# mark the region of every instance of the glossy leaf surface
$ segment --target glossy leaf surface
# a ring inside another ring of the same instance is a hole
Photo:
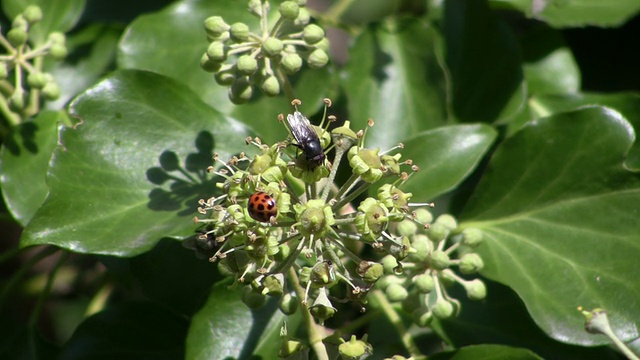
[[[403,159],[411,159],[415,165],[419,165],[420,171],[413,174],[411,179],[402,187],[403,191],[414,193],[415,201],[420,202],[430,200],[450,190],[461,183],[475,168],[484,156],[495,139],[497,134],[494,129],[486,125],[458,125],[438,128],[424,132],[404,142],[405,147],[402,151]]]
[[[586,308],[603,307],[607,309],[619,335],[625,341],[637,337],[639,310],[634,304],[640,295],[639,272],[636,260],[640,254],[640,224],[635,220],[640,198],[640,179],[623,168],[623,158],[636,137],[628,122],[616,112],[606,108],[592,107],[530,122],[516,134],[502,143],[494,154],[463,215],[464,225],[481,228],[486,240],[477,250],[485,261],[484,275],[512,287],[522,298],[535,322],[555,339],[565,342],[584,345],[602,344],[605,340],[582,331],[584,319],[576,309],[580,305]]]
[[[80,119],[80,123],[73,128],[64,129],[60,140],[62,145],[55,151],[49,176],[50,196],[26,229],[21,240],[22,246],[41,244],[53,244],[73,251],[128,256],[136,255],[153,247],[160,238],[168,236],[182,236],[192,234],[194,227],[192,222],[198,199],[213,196],[214,184],[207,179],[206,168],[212,164],[212,154],[219,151],[221,158],[227,158],[234,149],[243,149],[247,128],[210,108],[185,87],[167,78],[151,73],[135,71],[120,71],[104,80],[77,98],[71,106],[72,114]]]

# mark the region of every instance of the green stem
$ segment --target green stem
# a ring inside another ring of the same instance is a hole
[[[55,265],[53,269],[49,273],[45,287],[41,293],[39,297],[36,305],[34,310],[30,316],[28,323],[30,327],[35,326],[40,315],[44,304],[51,291],[57,272],[68,257],[69,253],[65,251],[61,255]]]
[[[282,85],[283,91],[285,95],[288,100],[292,100],[296,98],[295,96],[295,92],[288,78],[282,71],[279,67],[276,73],[280,83]]]
[[[422,360],[427,359],[427,356],[421,353],[421,352],[413,340],[412,336],[404,325],[401,318],[388,301],[386,297],[381,290],[373,290],[371,294],[379,303],[381,308],[391,323],[395,328],[397,333],[401,335],[401,339],[405,348],[406,348],[410,355],[415,360]]]
[[[302,304],[301,311],[304,323],[307,329],[309,337],[309,342],[316,355],[318,360],[329,360],[329,358],[326,347],[322,341],[325,335],[325,331],[320,325],[316,324],[310,312],[307,307]],[[302,301],[305,297],[305,290],[300,286],[298,276],[293,268],[289,268],[288,275],[290,281],[293,286],[298,298]]]
[[[21,265],[17,272],[15,272],[2,290],[0,294],[0,310],[8,298],[10,293],[13,289],[24,277],[31,268],[37,263],[41,260],[49,256],[59,250],[54,247],[47,247],[27,260],[24,264]]]

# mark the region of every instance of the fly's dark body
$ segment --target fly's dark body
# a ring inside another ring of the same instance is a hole
[[[287,117],[287,121],[290,130],[297,144],[293,144],[301,149],[311,171],[324,163],[325,155],[319,139],[318,135],[312,126],[310,122],[302,113],[295,111],[294,114],[289,114]]]

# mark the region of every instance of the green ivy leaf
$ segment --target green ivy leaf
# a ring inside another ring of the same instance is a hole
[[[58,126],[66,116],[61,112],[45,111],[38,114],[36,118],[17,127],[5,138],[0,154],[0,180],[2,195],[10,212],[23,226],[28,223],[44,201],[48,193],[48,189],[45,180],[48,166],[51,155],[57,143]]]
[[[159,12],[141,16],[131,23],[121,41],[118,57],[119,67],[152,71],[170,77],[187,85],[204,101],[216,109],[260,130],[260,134],[267,142],[283,138],[287,133],[283,126],[264,126],[265,123],[277,124],[277,115],[291,110],[291,100],[282,95],[273,98],[258,95],[256,100],[238,107],[229,101],[228,94],[228,87],[218,85],[210,74],[201,69],[200,60],[208,45],[204,28],[204,21],[208,16],[221,15],[228,24],[243,22],[253,28],[259,26],[259,20],[248,12],[246,2],[233,0],[211,1],[179,1]],[[299,76],[295,77],[294,93],[302,100],[307,114],[312,114],[322,105],[321,101],[334,85],[335,81],[327,68],[312,71],[304,68]],[[278,10],[274,5],[273,10]]]
[[[85,0],[3,0],[2,5],[3,11],[11,19],[23,12],[26,7],[30,5],[37,5],[41,8],[43,15],[42,21],[31,28],[29,33],[31,38],[35,44],[41,44],[45,42],[48,34],[55,31],[66,32],[73,28],[80,18],[85,6]]]
[[[638,336],[640,309],[636,305],[640,290],[638,260],[640,256],[640,224],[637,220],[637,210],[640,203],[640,178],[624,169],[622,161],[636,136],[628,122],[617,113],[607,108],[591,107],[530,122],[497,148],[462,216],[463,227],[476,227],[483,230],[485,241],[477,250],[485,261],[484,275],[512,287],[523,300],[536,323],[553,338],[568,343],[584,345],[604,344],[607,339],[592,336],[583,330],[584,319],[576,309],[579,305],[588,308],[602,307],[608,310],[615,328],[624,341]]]
[[[492,0],[493,3],[501,7],[508,6],[520,10],[528,16],[543,21],[548,22],[551,26],[559,28],[592,26],[609,27],[617,26],[622,24],[635,15],[640,9],[640,3],[636,0],[609,0],[605,2],[598,0],[590,0],[572,1],[566,0],[544,1],[518,0]]]
[[[377,127],[367,136],[368,142],[384,149],[392,147],[398,142],[419,132],[439,126],[445,123],[447,116],[445,106],[445,74],[440,61],[440,40],[436,31],[424,20],[404,19],[379,25],[368,27],[357,39],[350,52],[349,63],[345,67],[343,84],[348,101],[349,114],[356,128],[364,127],[368,118],[374,118]]]
[[[187,346],[186,359],[221,359],[229,357],[242,358],[247,358],[256,351],[263,354],[265,358],[274,357],[279,347],[279,330],[285,317],[275,306],[275,301],[270,301],[261,309],[252,311],[242,302],[239,290],[230,290],[227,284],[222,282],[215,285],[212,289],[207,302],[192,319],[186,342]],[[289,328],[290,333],[295,332],[296,324]],[[294,320],[294,324],[300,323]]]
[[[449,293],[462,302],[462,310],[458,317],[438,321],[434,325],[442,327],[449,343],[455,348],[460,348],[477,344],[500,344],[529,349],[545,359],[556,358],[566,360],[581,360],[590,358],[602,360],[615,360],[619,358],[614,350],[607,346],[595,347],[585,347],[566,344],[555,340],[549,337],[534,323],[521,300],[513,290],[508,287],[489,280],[485,280],[487,287],[487,298],[482,301],[474,301],[467,299],[466,293],[457,286],[453,287]],[[422,339],[416,339],[417,343]]]
[[[175,359],[184,357],[185,348],[184,341],[187,331],[188,324],[185,319],[161,306],[148,302],[142,303],[120,303],[92,316],[83,322],[74,333],[72,337],[65,345],[58,359],[104,359],[108,358],[131,359],[151,358],[156,359]]]
[[[617,110],[633,125],[634,129],[640,129],[640,94],[636,93],[610,93],[606,94],[592,93],[583,93],[552,96],[550,95],[530,98],[530,106],[533,110],[536,116],[547,116],[554,113],[570,111],[586,106],[593,105],[605,106]],[[626,167],[636,172],[640,171],[640,144],[636,141],[627,155],[625,162]]]
[[[409,181],[402,187],[404,191],[413,192],[417,202],[432,199],[452,189],[458,185],[473,171],[484,156],[497,136],[497,132],[491,126],[480,124],[473,125],[458,125],[438,128],[424,132],[413,137],[404,142],[404,147],[402,151],[403,159],[412,159],[414,164],[419,166],[420,171],[413,174]]]
[[[572,94],[579,91],[581,82],[580,71],[571,51],[564,41],[559,31],[543,26],[539,26],[527,32],[521,40],[524,59],[524,72],[529,94],[539,95],[544,94]]]
[[[226,159],[236,150],[246,150],[244,143],[247,128],[215,111],[202,102],[189,89],[167,78],[151,73],[136,71],[118,71],[78,97],[71,105],[71,113],[82,121],[73,128],[64,129],[60,141],[62,145],[54,153],[48,178],[50,195],[25,230],[21,239],[21,245],[53,244],[77,252],[132,256],[151,249],[163,236],[183,236],[195,230],[192,222],[198,199],[212,197],[215,186],[206,173],[207,166],[212,165],[212,154],[217,151],[222,159]]]
[[[523,80],[522,63],[519,46],[510,28],[493,14],[485,1],[450,0],[445,3],[445,15],[443,32],[446,40],[446,62],[450,70],[452,93],[452,109],[455,117],[462,122],[506,122],[521,111],[526,98],[526,87]]]
[[[531,351],[527,349],[510,347],[510,346],[486,344],[463,347],[457,350],[452,354],[440,354],[433,357],[434,360],[442,360],[446,359],[451,360],[492,360],[499,359],[522,360],[541,360],[542,358]]]

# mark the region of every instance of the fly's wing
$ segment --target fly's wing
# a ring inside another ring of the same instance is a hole
[[[299,144],[306,142],[309,138],[317,137],[317,135],[312,127],[310,121],[301,113],[295,110],[294,114],[287,114],[287,122],[289,126],[289,129],[297,142]]]

